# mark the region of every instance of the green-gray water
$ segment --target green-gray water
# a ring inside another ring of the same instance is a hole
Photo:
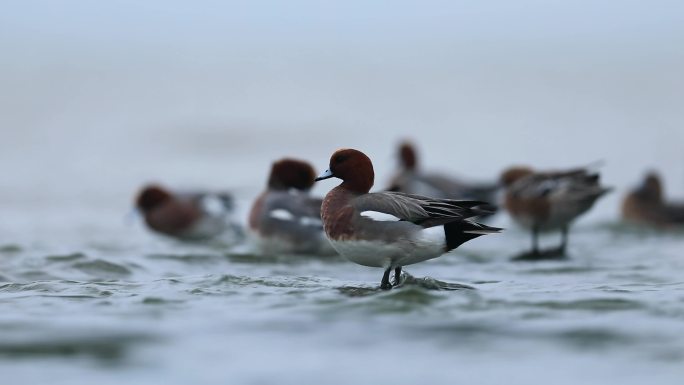
[[[81,231],[58,230],[44,241],[7,243],[0,250],[0,365],[5,376],[26,383],[76,383],[78,378],[107,385],[135,379],[136,383],[182,384],[198,380],[213,383],[294,383],[323,381],[337,384],[366,382],[371,379],[401,383],[431,382],[530,383],[544,377],[556,383],[611,383],[619,379],[621,384],[677,383],[684,372],[684,282],[682,278],[684,239],[681,233],[659,234],[611,224],[584,224],[573,233],[570,260],[534,263],[510,262],[508,258],[527,245],[525,234],[513,229],[502,235],[476,241],[439,259],[406,268],[410,275],[475,286],[476,290],[439,291],[414,283],[386,292],[377,290],[380,270],[361,267],[338,258],[259,257],[245,252],[244,246],[187,245],[147,235],[141,227],[120,224],[92,229],[86,238]],[[70,235],[69,247],[57,241]]]

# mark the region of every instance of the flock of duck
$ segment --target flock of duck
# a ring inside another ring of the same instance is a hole
[[[402,267],[441,256],[468,241],[483,235],[499,233],[502,229],[484,224],[497,210],[499,200],[516,223],[532,232],[532,249],[515,257],[519,259],[536,259],[557,258],[565,255],[569,228],[574,220],[591,209],[595,203],[612,189],[601,185],[599,174],[586,168],[557,171],[536,171],[527,167],[514,167],[504,171],[496,183],[469,183],[437,174],[423,172],[418,166],[418,158],[413,144],[406,142],[399,147],[400,169],[385,191],[371,193],[375,176],[371,159],[359,150],[341,149],[332,154],[327,170],[317,177],[313,167],[305,161],[287,158],[273,163],[265,190],[254,200],[247,222],[249,240],[260,253],[326,256],[339,254],[358,264],[382,268],[384,272],[380,287],[388,290],[400,282]],[[234,201],[228,193],[174,193],[156,184],[142,188],[136,199],[136,205],[150,230],[172,237],[188,240],[207,239],[229,233],[241,233],[241,228],[232,219]],[[626,195],[622,207],[623,220],[658,227],[684,226],[684,204],[665,202],[662,185],[657,173],[649,173],[641,185]],[[321,199],[308,194],[314,183],[336,177],[342,182]],[[560,231],[563,239],[557,248],[541,250],[538,245],[539,232]],[[504,199],[496,199],[501,191]]]

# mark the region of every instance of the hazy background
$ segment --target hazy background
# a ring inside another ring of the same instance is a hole
[[[600,204],[594,214],[614,218],[622,189],[635,184],[647,168],[660,169],[667,179],[667,190],[676,195],[684,191],[684,5],[679,1],[389,1],[382,2],[260,1],[21,1],[3,1],[0,25],[0,207],[6,209],[56,205],[126,207],[139,184],[153,180],[173,185],[235,188],[247,202],[262,187],[270,162],[286,154],[311,160],[319,170],[325,168],[330,153],[340,147],[356,147],[370,154],[376,165],[378,187],[382,187],[394,168],[394,148],[400,138],[414,138],[419,145],[425,166],[487,180],[511,163],[527,163],[541,167],[563,167],[605,160],[604,179],[619,191]],[[331,186],[318,186],[321,195]]]

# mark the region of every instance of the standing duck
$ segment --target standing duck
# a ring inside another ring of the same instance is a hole
[[[536,172],[527,167],[514,167],[509,169],[502,174],[501,181],[505,189],[505,206],[516,223],[532,231],[532,249],[529,253],[521,255],[518,259],[535,259],[564,256],[566,251],[569,227],[575,219],[589,210],[599,198],[612,189],[600,186],[599,175],[584,169],[578,169],[556,172]],[[562,235],[561,245],[556,249],[540,252],[538,245],[538,233],[555,230],[560,230]]]
[[[318,181],[335,177],[341,179],[342,183],[330,191],[323,200],[322,215],[325,232],[336,250],[351,261],[365,266],[382,268],[384,272],[379,288],[386,290],[391,288],[390,274],[393,269],[395,286],[399,281],[402,267],[438,257],[470,240],[486,234],[498,233],[501,229],[488,226],[474,222],[469,219],[489,212],[484,202],[438,199],[396,192],[386,192],[368,193],[375,182],[372,161],[362,152],[352,149],[343,149],[335,152],[330,159],[329,169],[316,179]]]

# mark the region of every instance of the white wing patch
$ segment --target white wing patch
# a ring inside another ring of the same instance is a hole
[[[359,214],[363,217],[365,217],[375,221],[400,221],[401,219],[393,215],[386,213],[376,211],[372,211],[368,210],[370,211],[364,211]]]
[[[275,209],[269,212],[269,216],[273,218],[285,221],[292,221],[294,220],[294,216],[290,211],[283,209]]]
[[[226,213],[226,208],[222,201],[217,196],[213,195],[206,195],[201,199],[200,204],[204,211],[211,215],[215,216],[219,216]]]
[[[300,224],[304,226],[321,227],[322,227],[322,222],[320,218],[310,217],[301,217],[299,220]]]
[[[553,195],[562,191],[563,190],[567,189],[567,182],[560,180],[548,179],[543,181],[542,181],[536,186],[535,191],[536,195],[541,196],[546,196]]]

